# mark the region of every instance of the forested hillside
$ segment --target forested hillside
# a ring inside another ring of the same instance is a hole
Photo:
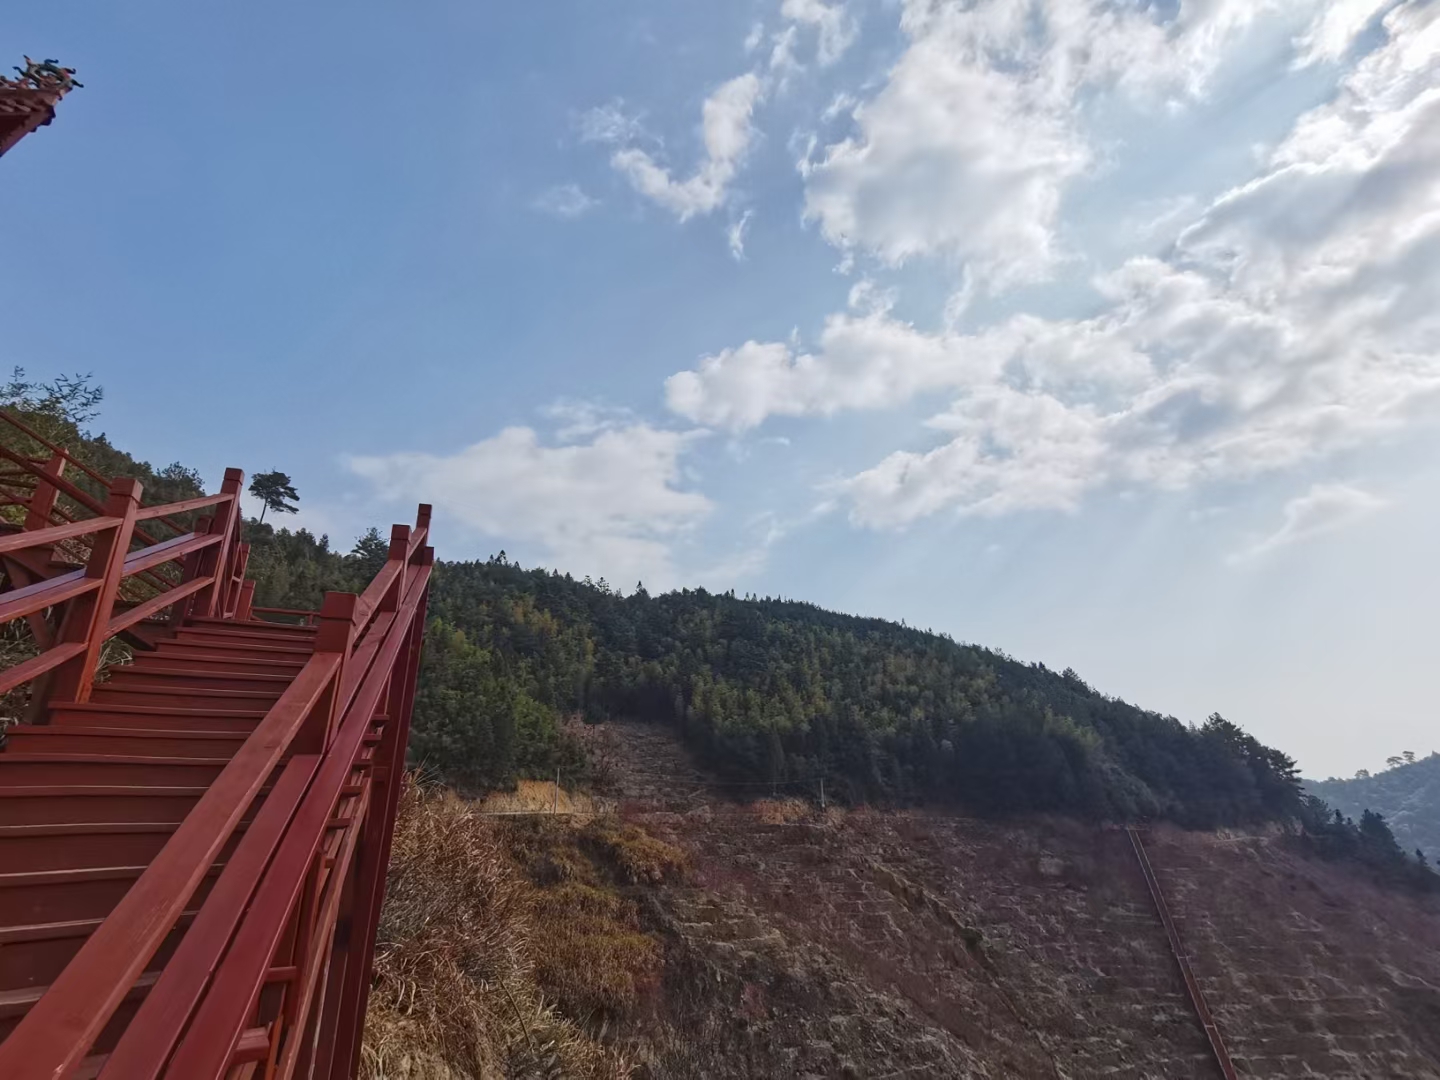
[[[1071,671],[1059,672],[885,621],[840,615],[803,603],[686,590],[652,597],[642,587],[625,597],[605,585],[512,565],[501,556],[488,562],[446,563],[437,568],[432,606],[436,631],[430,639],[412,752],[462,783],[485,787],[531,769],[549,768],[559,715],[576,711],[592,721],[619,714],[674,725],[706,764],[730,777],[779,783],[827,780],[828,790],[848,800],[946,799],[980,812],[1057,811],[1099,818],[1167,818],[1200,826],[1294,817],[1302,808],[1293,762],[1216,715],[1197,728],[1096,693]]]
[[[1346,815],[1358,818],[1366,808],[1384,814],[1398,842],[1408,850],[1420,849],[1433,859],[1440,857],[1440,752],[1432,752],[1429,756],[1408,762],[1398,757],[1390,768],[1372,775],[1367,773],[1347,780],[1306,781],[1306,788]]]
[[[799,794],[824,789],[841,802],[949,803],[976,813],[1055,812],[1099,820],[1167,819],[1198,828],[1282,820],[1302,824],[1318,850],[1330,856],[1358,856],[1378,867],[1398,867],[1400,857],[1383,817],[1359,809],[1340,814],[1302,791],[1292,759],[1216,714],[1196,727],[1097,693],[1069,668],[1062,672],[886,621],[842,615],[800,602],[686,590],[651,597],[641,585],[626,596],[602,582],[515,565],[502,553],[486,562],[438,562],[410,749],[412,763],[465,791],[478,792],[560,772],[569,782],[583,782],[589,763],[567,724],[622,716],[671,726],[709,768],[734,781]],[[244,524],[258,606],[317,608],[325,590],[360,591],[384,563],[387,541],[372,527],[345,552],[325,537],[253,520]],[[18,370],[0,393],[7,408],[104,474],[138,476],[152,499],[184,499],[207,489],[199,473],[178,463],[160,469],[135,459],[83,426],[95,417],[102,394],[85,376],[35,383]],[[1393,809],[1410,828],[1415,805],[1397,802]]]

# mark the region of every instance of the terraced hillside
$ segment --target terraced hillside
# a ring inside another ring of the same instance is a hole
[[[643,924],[665,942],[665,973],[655,1017],[666,1031],[647,1070],[658,1076],[1178,1078],[1218,1076],[1125,834],[1058,820],[1000,824],[919,812],[828,811],[775,802],[741,805],[713,787],[661,729],[610,723],[597,729],[624,817],[688,851],[694,868],[685,884],[649,887],[642,895]],[[1148,833],[1147,845],[1194,968],[1242,1077],[1440,1078],[1440,910],[1407,896],[1369,887],[1342,868],[1298,857],[1275,835],[1188,833],[1164,827]]]

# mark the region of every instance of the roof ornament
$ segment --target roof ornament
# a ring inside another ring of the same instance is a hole
[[[15,89],[29,89],[65,93],[74,88],[82,88],[83,84],[74,79],[75,69],[60,66],[58,60],[48,59],[38,62],[25,55],[25,68],[15,67],[18,77],[13,79],[0,76],[0,84]]]

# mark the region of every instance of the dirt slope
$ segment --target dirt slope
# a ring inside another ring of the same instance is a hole
[[[638,890],[643,923],[665,943],[664,973],[646,1029],[628,1036],[645,1047],[643,1071],[657,1077],[1106,1077],[1163,1080],[1217,1076],[1125,835],[1057,820],[1004,825],[920,812],[818,812],[780,804],[742,805],[704,776],[663,729],[613,723],[593,732],[622,816],[688,851],[694,869],[686,882]],[[1370,887],[1341,869],[1294,856],[1278,837],[1198,834],[1162,829],[1148,835],[1150,854],[1205,992],[1242,1077],[1440,1078],[1440,910]]]

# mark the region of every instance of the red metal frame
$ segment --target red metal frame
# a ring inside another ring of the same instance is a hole
[[[104,641],[167,608],[187,639],[133,670],[100,707],[120,716],[143,716],[148,730],[123,736],[199,756],[124,758],[136,776],[175,776],[170,785],[211,778],[170,836],[0,1046],[0,1075],[9,1080],[57,1080],[82,1074],[112,1080],[303,1077],[337,1080],[355,1075],[376,932],[423,637],[430,574],[429,507],[422,506],[415,527],[396,526],[385,565],[362,595],[328,594],[320,613],[254,610],[253,584],[243,581],[248,549],[239,539],[240,471],[229,470],[219,495],[142,509],[138,482],[114,481],[99,517],[54,525],[54,492],[64,493],[65,455],[44,462],[29,506],[38,527],[0,537],[0,557],[50,549],[61,540],[94,537],[85,567],[0,594],[0,623],[65,605],[57,631],[37,657],[0,674],[0,691],[53,672],[49,685],[35,684],[51,710],[86,709]],[[212,727],[246,716],[252,699],[268,703],[253,729],[186,734],[183,703],[161,704],[160,686],[210,695]],[[203,509],[212,513],[192,531],[130,551],[140,534],[135,523]],[[124,580],[168,564],[184,566],[178,585],[168,579],[156,596],[127,608],[116,606]],[[45,783],[86,754],[17,760]],[[305,618],[302,625],[257,621],[262,614]],[[105,729],[86,727],[87,745],[105,746]],[[139,1005],[116,1035],[122,1004]],[[192,788],[143,788],[162,797]],[[207,755],[238,743],[228,760]],[[109,1053],[93,1051],[105,1031]],[[95,754],[105,768],[123,761]]]
[[[1182,976],[1190,1001],[1209,1043],[1215,1061],[1226,1080],[1238,1080],[1237,1074],[1219,1029],[1209,1009],[1202,991],[1192,971],[1188,957],[1137,828],[1130,826],[1127,831],[1154,905],[1165,930],[1170,948]]]

